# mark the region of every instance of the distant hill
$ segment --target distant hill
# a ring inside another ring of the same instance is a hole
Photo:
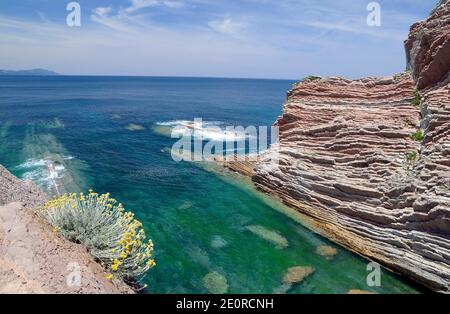
[[[9,70],[0,70],[0,76],[50,76],[61,75],[55,72],[43,69],[32,69],[30,70],[19,70],[15,71]]]

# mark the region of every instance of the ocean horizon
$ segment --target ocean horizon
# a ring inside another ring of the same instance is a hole
[[[0,75],[4,77],[63,77],[96,77],[100,78],[104,77],[128,78],[159,78],[163,79],[165,78],[169,78],[202,79],[219,79],[242,80],[264,80],[285,81],[289,81],[296,82],[300,79],[286,78],[281,78],[259,77],[247,77],[209,76],[200,76],[190,75],[186,76],[168,75],[126,75],[104,74],[69,74],[57,73],[52,75],[38,75],[40,74],[32,75],[23,74],[5,75]]]

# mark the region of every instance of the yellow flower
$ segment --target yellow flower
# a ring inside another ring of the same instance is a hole
[[[152,267],[156,265],[155,261],[152,259],[151,259],[147,261],[147,265],[148,267]]]
[[[148,269],[156,265],[152,257],[154,247],[151,240],[144,242],[146,235],[141,222],[136,219],[134,214],[130,211],[126,211],[121,203],[110,197],[109,193],[100,195],[89,188],[88,194],[78,193],[65,194],[48,202],[39,210],[51,218],[52,210],[56,213],[59,211],[64,214],[67,212],[77,214],[83,214],[86,208],[91,208],[98,210],[98,214],[101,215],[102,223],[115,225],[117,233],[110,241],[113,241],[111,249],[113,261],[105,259],[100,262],[104,269],[109,269],[109,273],[105,274],[106,278],[111,279],[115,277],[114,272],[121,276],[129,271],[129,268],[135,267]],[[52,223],[55,233],[62,230]],[[126,261],[126,268],[121,269]]]

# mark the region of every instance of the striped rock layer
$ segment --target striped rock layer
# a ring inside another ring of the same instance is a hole
[[[276,123],[280,129],[280,141],[260,158],[253,171],[253,181],[259,189],[275,195],[310,219],[317,231],[351,250],[376,261],[436,291],[449,292],[450,274],[450,86],[449,82],[450,56],[448,52],[448,22],[450,15],[450,1],[443,1],[428,20],[413,25],[406,47],[412,75],[407,73],[390,78],[370,78],[358,80],[348,80],[340,78],[312,79],[296,84],[289,93],[282,115]],[[420,91],[420,105],[416,96]]]

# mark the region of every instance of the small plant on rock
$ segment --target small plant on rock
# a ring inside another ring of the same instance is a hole
[[[422,140],[426,137],[425,136],[422,130],[419,130],[417,131],[411,135],[411,138],[416,141],[424,141]]]
[[[58,232],[71,241],[82,244],[88,249],[90,253],[109,273],[108,278],[119,277],[131,283],[140,280],[147,271],[156,264],[152,257],[153,249],[153,244],[151,240],[145,241],[146,236],[141,223],[135,219],[133,213],[125,211],[122,205],[107,194],[100,195],[91,191],[87,195],[81,194],[67,194],[46,203],[44,207],[38,211],[39,215],[48,221]]]
[[[309,75],[311,76],[308,76],[301,81],[303,82],[310,82],[322,79],[321,77],[317,76]]]
[[[416,89],[414,92],[413,96],[414,96],[412,103],[413,106],[418,107],[419,107],[422,101],[422,97],[419,91]]]
[[[408,164],[413,164],[417,159],[418,155],[416,151],[412,151],[414,152],[410,152],[406,154],[406,160]]]

